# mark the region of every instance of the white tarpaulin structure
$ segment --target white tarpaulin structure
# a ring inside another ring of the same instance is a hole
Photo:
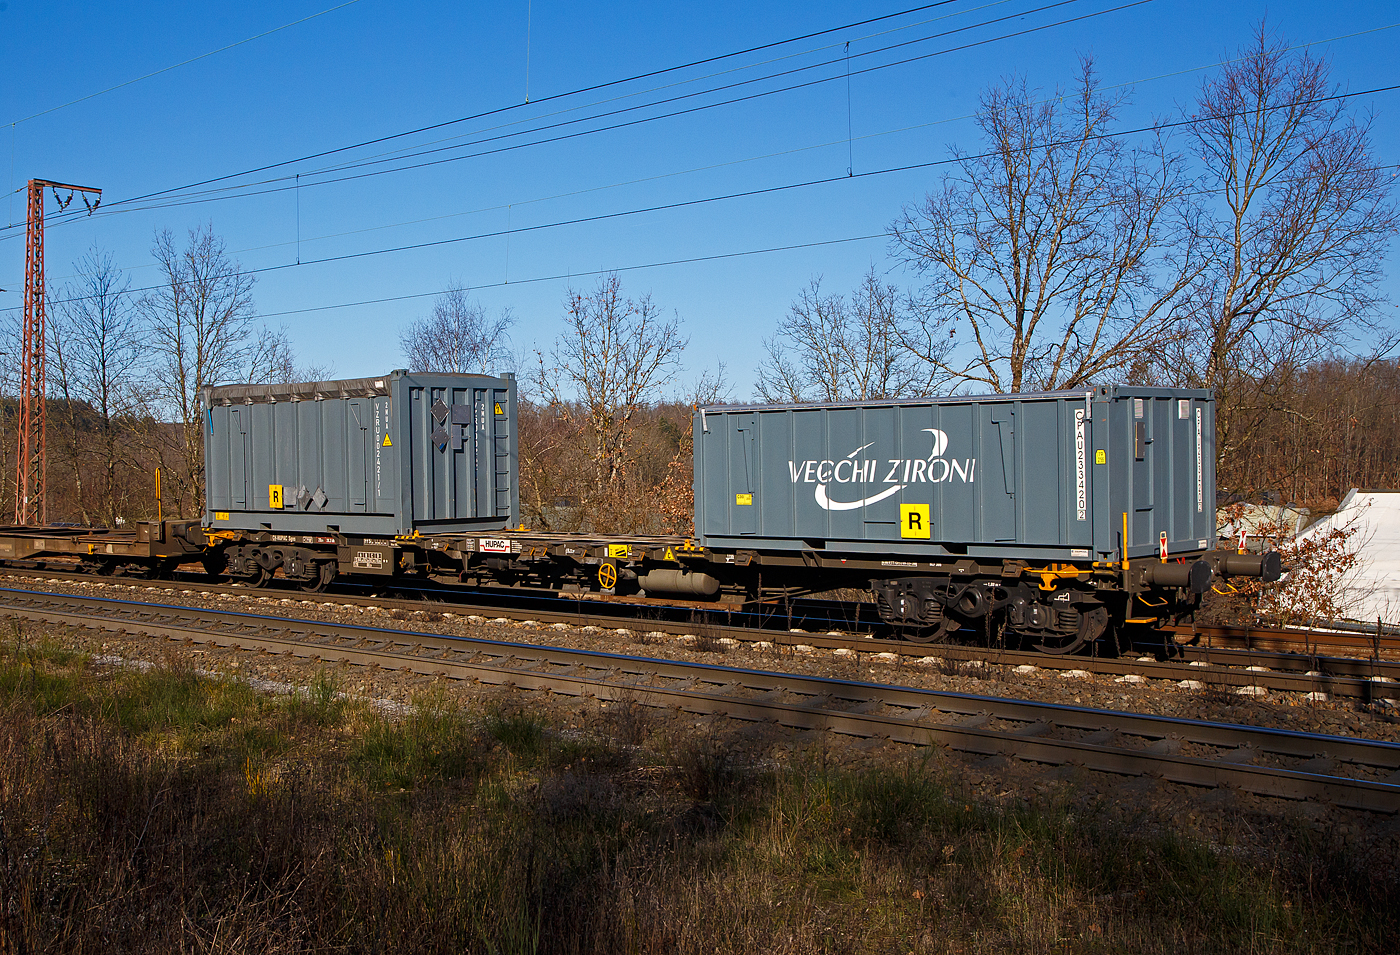
[[[1239,513],[1235,518],[1230,507],[1217,510],[1218,535],[1225,543],[1238,541],[1239,531],[1243,529],[1247,537],[1247,550],[1257,552],[1262,549],[1265,540],[1276,537],[1281,530],[1295,537],[1306,527],[1310,519],[1309,509],[1291,506],[1256,504],[1237,505],[1233,510]]]
[[[1390,625],[1400,624],[1400,491],[1352,489],[1345,497],[1336,513],[1316,522],[1299,535],[1299,541],[1326,535],[1335,528],[1357,527],[1348,544],[1361,558],[1342,578],[1347,617],[1365,623],[1374,624],[1378,618]]]

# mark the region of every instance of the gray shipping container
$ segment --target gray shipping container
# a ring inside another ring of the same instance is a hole
[[[815,551],[914,557],[958,555],[1046,560],[1117,559],[1126,514],[1128,558],[1158,555],[1163,532],[1171,555],[1214,547],[1215,456],[1214,401],[1210,391],[1099,385],[1075,391],[819,405],[729,406],[701,409],[694,417],[696,533],[709,547]]]
[[[281,533],[332,533],[380,537],[463,530],[491,530],[520,524],[517,480],[516,385],[514,378],[451,374],[410,374],[399,369],[381,377],[281,385],[229,385],[204,388],[202,396],[205,415],[206,525],[216,529],[264,530]]]

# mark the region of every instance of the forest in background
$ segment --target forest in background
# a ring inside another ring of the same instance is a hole
[[[1102,89],[1089,57],[1072,83],[1047,92],[1013,76],[983,92],[974,147],[954,147],[935,188],[898,211],[888,228],[892,258],[915,283],[902,289],[873,268],[850,292],[832,291],[816,276],[777,320],[756,373],[754,401],[837,401],[1071,389],[1112,382],[1211,389],[1217,399],[1217,472],[1221,501],[1290,503],[1328,512],[1350,487],[1400,487],[1399,339],[1381,283],[1391,240],[1400,226],[1390,172],[1373,157],[1370,118],[1330,79],[1329,64],[1260,25],[1250,43],[1203,80],[1195,100],[1150,130],[1122,128],[1129,92]],[[83,524],[113,524],[155,517],[154,470],[161,467],[165,515],[199,516],[204,483],[200,389],[210,383],[321,380],[329,371],[296,363],[287,330],[263,325],[253,304],[253,282],[207,223],[179,238],[165,229],[151,245],[162,284],[138,297],[109,255],[95,248],[74,265],[75,280],[52,295],[49,315],[48,519]],[[465,287],[455,286],[400,332],[403,366],[418,372],[516,371],[520,387],[520,493],[525,524],[542,530],[687,533],[691,504],[691,408],[737,398],[722,366],[701,374],[682,365],[687,342],[681,316],[610,276],[566,292],[553,340],[542,323],[533,329],[544,343],[521,351],[511,349],[512,311],[489,314]],[[0,511],[14,512],[14,399],[0,401]],[[13,349],[0,353],[0,395],[17,393]]]
[[[1278,402],[1252,410],[1251,435],[1220,463],[1220,501],[1296,503],[1321,514],[1333,509],[1350,487],[1400,489],[1400,362],[1389,360],[1366,362],[1324,361],[1298,370]],[[619,533],[688,533],[692,502],[691,441],[692,404],[684,401],[647,401],[635,408],[625,426],[624,451],[605,484],[598,485],[594,454],[581,423],[588,415],[581,404],[552,404],[526,399],[519,404],[522,513],[527,526],[543,530],[614,530]],[[49,510],[51,521],[110,525],[109,503],[123,521],[155,519],[154,470],[179,468],[181,432],[177,425],[138,415],[117,418],[108,425],[84,403],[50,402]],[[13,514],[16,404],[12,398],[0,402],[0,510]],[[194,502],[166,498],[166,516],[196,517],[201,512]],[[117,450],[108,461],[108,436]]]

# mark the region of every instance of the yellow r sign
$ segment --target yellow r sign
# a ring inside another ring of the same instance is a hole
[[[900,504],[900,530],[902,538],[931,539],[930,506],[926,504]]]
[[[269,509],[283,509],[283,485],[272,484],[268,486],[269,496]]]

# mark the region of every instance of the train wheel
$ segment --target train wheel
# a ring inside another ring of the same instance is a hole
[[[329,563],[316,565],[317,569],[316,576],[310,580],[300,581],[300,587],[304,592],[313,593],[323,592],[334,578],[335,572],[335,566]]]
[[[1052,654],[1066,654],[1075,652],[1102,636],[1106,630],[1109,622],[1108,610],[1104,607],[1098,606],[1081,612],[1079,626],[1076,634],[1058,634],[1052,633],[1035,635],[1043,642],[1033,645],[1036,650]]]
[[[247,575],[240,578],[236,578],[236,582],[245,586],[259,588],[266,587],[272,578],[272,572],[258,565],[254,571]]]

